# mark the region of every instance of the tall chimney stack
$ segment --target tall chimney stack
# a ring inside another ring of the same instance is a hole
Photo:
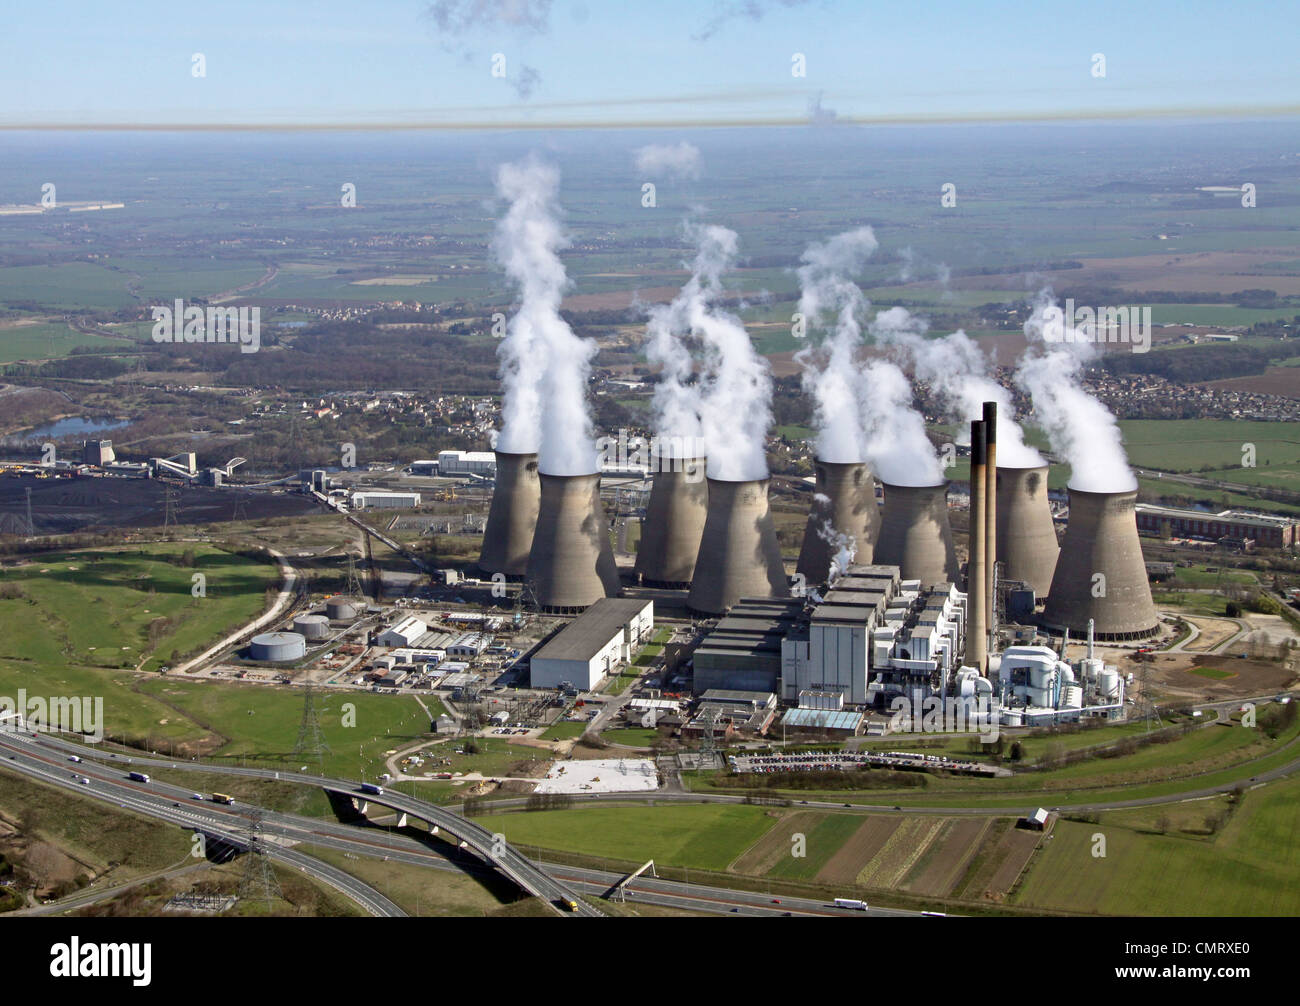
[[[967,594],[968,620],[966,636],[966,664],[977,669],[984,675],[987,665],[987,629],[988,625],[986,559],[987,439],[985,421],[975,420],[971,422],[969,555],[967,570]]]
[[[776,532],[768,501],[768,480],[728,481],[709,478],[707,515],[687,605],[692,611],[712,615],[722,614],[743,597],[789,597],[790,593]]]
[[[565,476],[540,473],[541,493],[536,529],[527,566],[527,580],[537,607],[548,610],[573,611],[584,609],[602,597],[618,595],[620,588],[619,579],[599,492],[600,474]]]
[[[833,533],[852,539],[855,564],[870,564],[873,560],[873,551],[880,525],[879,509],[875,499],[875,481],[868,467],[862,463],[838,463],[815,460],[816,494],[827,498],[827,504],[815,499],[811,508],[796,568],[808,586],[827,582],[831,561],[838,549],[824,537],[828,525]]]
[[[478,565],[481,570],[489,574],[503,574],[510,579],[521,579],[525,576],[539,510],[540,486],[538,475],[538,456],[534,453],[521,454],[495,451],[496,469],[495,484]]]
[[[988,649],[992,651],[997,627],[996,584],[997,560],[997,504],[996,493],[997,471],[997,402],[987,401],[983,403],[983,417],[986,441],[985,518],[986,604],[986,628],[988,635]]]
[[[693,576],[707,513],[708,488],[705,478],[705,458],[675,458],[655,452],[652,458],[655,468],[635,566],[643,584],[647,586],[675,589],[688,588]]]

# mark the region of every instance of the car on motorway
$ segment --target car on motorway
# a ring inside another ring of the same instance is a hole
[[[88,785],[92,782],[88,777],[82,776],[78,779],[79,783],[83,785]]]
[[[79,763],[83,760],[79,756],[75,755],[70,755],[67,760],[74,763]]]
[[[193,793],[189,796],[191,800],[203,800],[202,794],[198,793]]]

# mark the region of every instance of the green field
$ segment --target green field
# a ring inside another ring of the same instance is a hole
[[[0,599],[0,621],[7,629],[0,641],[0,660],[31,662],[39,668],[56,668],[67,664],[151,670],[171,660],[171,655],[197,652],[229,630],[252,619],[263,610],[266,591],[279,583],[278,569],[270,562],[234,555],[204,544],[153,543],[133,547],[43,554],[0,571],[0,586],[18,596]],[[205,596],[193,597],[195,574],[203,574]]]
[[[1172,472],[1203,473],[1205,477],[1251,485],[1294,487],[1300,484],[1300,436],[1293,424],[1234,420],[1206,420],[1125,420],[1120,423],[1129,459],[1134,466]],[[1246,445],[1254,445],[1254,467],[1242,467],[1249,459]],[[1192,496],[1198,491],[1188,486],[1184,491]],[[1170,485],[1166,491],[1179,492]]]
[[[42,360],[66,356],[72,349],[83,346],[92,346],[114,349],[130,349],[127,343],[121,341],[78,332],[62,321],[0,327],[0,364],[7,364],[22,360]]]
[[[575,852],[586,855],[641,861],[653,858],[676,866],[721,870],[765,833],[777,821],[762,808],[742,805],[699,804],[682,806],[632,807],[585,807],[573,810],[491,815],[480,819],[485,826],[504,834],[513,845]]]
[[[554,722],[547,730],[542,733],[541,737],[546,740],[564,740],[581,736],[587,726],[586,722],[561,721]]]
[[[1300,912],[1300,887],[1293,882],[1300,868],[1300,847],[1293,839],[1300,826],[1300,780],[1288,780],[1246,793],[1227,826],[1214,836],[1151,833],[1151,818],[1137,822],[1117,814],[1103,814],[1099,825],[1059,820],[1051,838],[1036,858],[1011,903],[1022,906],[1104,914],[1226,916],[1265,915],[1292,916]],[[1092,854],[1095,833],[1106,836],[1106,856],[1100,859]],[[1204,801],[1204,817],[1220,809],[1216,801]]]

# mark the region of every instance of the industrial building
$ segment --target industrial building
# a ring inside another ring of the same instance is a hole
[[[376,641],[378,646],[393,647],[413,647],[428,631],[426,623],[416,616],[409,616],[392,626],[379,633]]]
[[[803,607],[803,599],[745,598],[732,606],[726,617],[722,617],[693,653],[693,690],[696,694],[713,689],[768,692],[779,693],[782,670],[782,646],[785,639],[798,625]]]
[[[530,684],[536,688],[558,688],[568,684],[580,690],[591,690],[620,665],[631,660],[633,650],[649,638],[654,622],[653,600],[600,598],[536,652],[530,659]]]
[[[480,475],[493,478],[497,470],[496,455],[492,452],[451,450],[439,451],[437,461],[438,473],[443,476],[466,475]]]
[[[362,492],[353,492],[350,497],[350,505],[355,509],[390,509],[413,508],[419,507],[421,503],[421,494],[413,492],[399,492],[366,491]]]
[[[1300,544],[1300,521],[1291,518],[1231,509],[1216,513],[1147,504],[1136,504],[1136,522],[1139,533],[1163,537],[1176,537],[1232,543],[1251,542],[1255,545],[1268,548],[1287,548]]]
[[[718,689],[710,689],[704,693],[692,719],[682,727],[683,736],[702,736],[711,733],[729,736],[736,732],[764,735],[775,720],[777,712],[777,697],[773,692]]]
[[[490,644],[491,640],[489,636],[483,633],[475,632],[467,632],[460,635],[446,646],[446,654],[453,657],[464,658],[476,658],[482,654]]]
[[[106,466],[116,461],[112,440],[88,440],[83,442],[83,463],[96,466]]]

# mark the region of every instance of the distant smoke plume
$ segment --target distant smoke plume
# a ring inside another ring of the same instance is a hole
[[[687,225],[687,234],[698,246],[691,277],[671,304],[652,310],[647,343],[648,356],[664,368],[664,379],[655,392],[654,405],[660,436],[692,436],[697,429],[707,448],[709,477],[730,481],[760,480],[768,476],[764,441],[771,423],[771,376],[766,361],[758,355],[740,319],[716,305],[723,291],[722,276],[733,264],[739,247],[736,233],[722,226]],[[686,384],[694,367],[689,344],[699,346],[701,369],[699,381],[691,387]]]
[[[701,173],[701,156],[698,148],[688,142],[682,142],[675,145],[649,145],[636,149],[636,170],[639,175],[651,178],[677,178],[698,179]]]
[[[531,157],[523,162],[501,165],[496,175],[496,189],[510,206],[496,227],[492,251],[520,292],[519,311],[509,320],[506,336],[498,350],[504,387],[502,426],[496,449],[516,453],[539,452],[539,470],[554,475],[587,474],[598,471],[587,399],[587,383],[596,344],[576,336],[558,312],[568,279],[557,251],[569,245],[558,216],[559,171]]]
[[[1032,397],[1036,419],[1046,433],[1054,451],[1071,465],[1070,488],[1093,492],[1119,492],[1134,490],[1138,483],[1128,465],[1117,420],[1105,406],[1082,387],[1083,366],[1096,354],[1089,340],[1067,331],[1063,342],[1045,343],[1043,330],[1056,306],[1049,294],[1041,295],[1023,329],[1032,344],[1018,366],[1016,381]],[[1060,313],[1057,307],[1055,316],[1059,323]]]
[[[895,347],[910,357],[917,379],[930,385],[948,418],[963,423],[982,418],[983,402],[992,401],[998,404],[997,441],[997,463],[1003,467],[1031,467],[1045,463],[1038,451],[1025,443],[1023,430],[1015,420],[1012,393],[989,376],[987,358],[977,344],[961,330],[940,338],[928,339],[924,336],[929,324],[899,306],[879,313],[869,328],[878,343]]]
[[[860,313],[868,303],[852,277],[858,274],[879,245],[870,227],[862,227],[809,246],[803,254],[797,272],[801,293],[797,309],[810,327],[830,326],[826,339],[821,344],[811,344],[794,356],[803,369],[802,386],[814,402],[814,423],[818,431],[815,450],[818,459],[838,463],[860,463],[865,457],[864,433],[858,409],[859,379],[856,357],[861,341]]]
[[[725,25],[734,20],[743,19],[755,22],[760,21],[769,10],[776,7],[792,8],[804,5],[809,0],[729,0],[715,0],[714,12],[705,24],[693,37],[698,41],[705,41],[717,34]]]
[[[424,16],[436,25],[442,47],[448,52],[459,52],[461,59],[468,63],[482,55],[462,41],[466,36],[495,37],[505,32],[524,37],[543,34],[549,32],[552,0],[438,0],[425,6]],[[507,72],[505,78],[520,100],[528,100],[541,83],[541,73],[532,66],[519,64],[518,72]]]

